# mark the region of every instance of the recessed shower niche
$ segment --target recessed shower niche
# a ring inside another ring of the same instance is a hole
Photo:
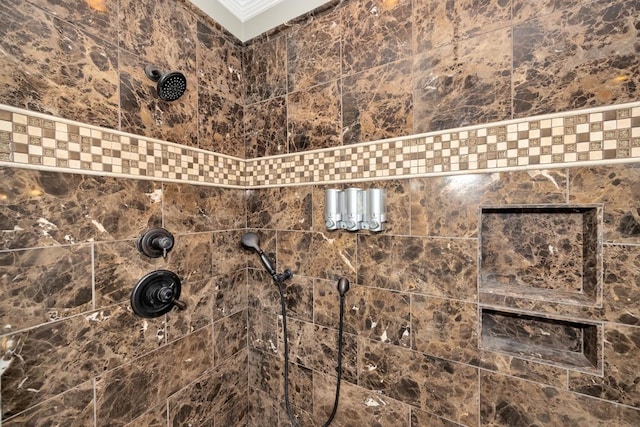
[[[479,301],[494,304],[498,301],[507,301],[513,299],[522,299],[589,306],[601,306],[602,302],[602,205],[573,206],[567,205],[511,205],[498,207],[480,207],[479,254]]]
[[[489,308],[481,308],[481,349],[501,352],[525,359],[533,360],[567,368],[601,375],[602,363],[602,324],[592,323],[531,315],[497,310]]]

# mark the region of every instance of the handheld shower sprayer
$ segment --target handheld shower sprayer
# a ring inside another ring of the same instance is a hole
[[[287,279],[293,277],[293,273],[287,268],[282,274],[277,274],[266,254],[261,250],[259,237],[256,233],[250,232],[244,235],[241,240],[241,245],[247,249],[252,249],[258,254],[263,265],[276,283],[280,283]]]

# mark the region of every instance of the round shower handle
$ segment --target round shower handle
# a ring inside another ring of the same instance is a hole
[[[187,309],[186,304],[179,300],[181,292],[181,282],[178,276],[173,272],[166,270],[158,270],[149,273],[140,279],[132,291],[130,299],[132,310],[140,316],[149,318],[153,317],[157,317],[169,312],[174,306],[181,310]]]
[[[163,228],[154,228],[147,231],[140,236],[137,242],[137,247],[140,252],[149,257],[153,258],[157,258],[161,256],[166,259],[168,252],[174,247],[174,238],[172,234]]]

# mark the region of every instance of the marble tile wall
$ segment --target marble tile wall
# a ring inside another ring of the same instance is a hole
[[[266,254],[296,273],[287,289],[292,403],[302,425],[316,425],[326,418],[332,407],[338,303],[335,282],[343,274],[352,280],[347,299],[344,380],[336,425],[429,426],[640,425],[637,379],[639,309],[635,296],[640,268],[637,209],[640,108],[638,104],[637,3],[631,0],[526,2],[522,1],[340,1],[241,46],[216,25],[183,2],[63,2],[11,0],[0,7],[0,62],[3,71],[0,118],[1,206],[4,305],[2,407],[4,425],[38,425],[51,422],[69,425],[287,425],[282,395],[282,336],[276,291],[252,254],[238,252],[237,241],[246,227],[259,231]],[[600,204],[603,210],[603,303],[595,307],[498,295],[477,294],[479,206],[510,204]],[[584,372],[480,347],[480,308],[484,307],[599,324],[603,373]],[[322,215],[324,183],[344,187],[356,181],[388,190],[391,219],[384,234],[325,232]],[[143,273],[166,265],[188,278],[187,311],[144,322],[132,315],[127,303],[129,289]],[[140,68],[148,63],[184,71],[193,86],[176,104],[159,103]],[[160,224],[177,234],[178,245],[167,261],[142,259],[133,246],[139,231]]]
[[[4,167],[0,169],[0,256],[2,266],[0,293],[2,372],[2,425],[7,426],[52,424],[85,426],[152,425],[209,425],[233,416],[247,417],[247,326],[246,257],[237,247],[246,219],[243,191],[154,181],[47,172]],[[182,299],[189,308],[149,320],[136,316],[130,308],[129,296],[136,282],[147,273],[159,269],[170,269],[182,279]],[[175,246],[166,259],[147,258],[136,250],[136,239],[145,229],[164,226],[175,236]]]
[[[554,0],[535,2],[520,0],[458,0],[445,2],[436,0],[351,0],[332,2],[327,6],[247,42],[245,48],[245,108],[252,124],[260,123],[260,129],[248,125],[245,131],[248,158],[267,155],[294,153],[315,149],[344,146],[356,143],[564,111],[636,101],[640,93],[637,18],[640,6],[634,0]]]
[[[291,268],[296,276],[286,287],[291,368],[290,389],[294,411],[302,425],[320,425],[330,413],[334,391],[339,300],[336,284],[338,276],[349,277],[352,286],[346,297],[343,389],[335,425],[426,426],[515,426],[539,424],[553,426],[633,426],[640,423],[640,402],[635,383],[638,377],[640,311],[637,303],[639,230],[626,224],[634,219],[640,196],[634,189],[640,182],[640,169],[636,164],[502,172],[368,182],[365,187],[387,187],[390,218],[387,231],[379,234],[367,232],[326,231],[322,215],[325,186],[250,189],[248,227],[258,231],[267,256],[277,260],[278,269]],[[598,206],[603,210],[603,291],[601,304],[532,299],[496,293],[486,299],[478,294],[479,208],[483,206],[530,205],[569,207],[578,204]],[[256,259],[249,259],[249,426],[289,425],[282,397],[283,340],[277,290]],[[523,339],[545,344],[556,340],[553,357],[541,360],[483,344],[479,325],[485,308],[521,318]],[[596,331],[597,348],[591,348],[588,357],[599,357],[597,370],[568,365],[557,353],[564,345],[570,352],[581,351],[573,345],[583,331]],[[530,322],[537,329],[526,332]]]
[[[30,1],[9,0],[0,5],[0,18],[3,23],[0,33],[0,82],[4,89],[0,95],[0,103],[23,108],[89,124],[238,157],[244,157],[242,67],[242,47],[235,38],[189,3],[172,0],[152,1],[107,0],[67,1],[34,0]],[[187,91],[178,101],[162,102],[156,94],[156,84],[145,76],[144,67],[150,63],[164,71],[177,70],[185,74],[187,81]]]

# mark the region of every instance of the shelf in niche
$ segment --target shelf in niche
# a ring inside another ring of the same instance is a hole
[[[566,320],[504,311],[491,308],[481,307],[481,349],[494,351],[525,359],[541,362],[570,369],[598,375],[602,375],[602,324]]]
[[[479,246],[479,289],[480,301],[487,297],[485,302],[495,301],[496,296],[590,306],[602,306],[602,205],[509,205],[505,206],[480,208]]]

